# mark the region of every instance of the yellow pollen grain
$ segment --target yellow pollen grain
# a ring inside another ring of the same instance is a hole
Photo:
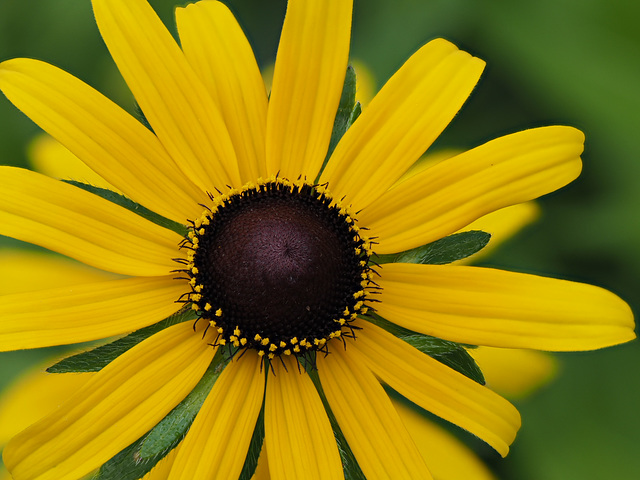
[[[269,338],[267,337],[268,338],[263,338],[260,343],[261,343],[261,345],[265,346],[269,344],[270,342],[269,343]]]
[[[212,307],[210,303],[206,303],[204,307],[205,312],[206,311],[210,311],[212,308]]]
[[[344,312],[343,310],[343,316],[345,316],[345,317],[350,315],[350,312],[348,308],[345,308]]]
[[[222,316],[222,312],[223,313],[221,308],[218,308],[215,313],[215,316],[220,317]]]
[[[265,352],[261,350],[259,352],[258,350],[258,355],[261,357],[265,355]]]
[[[261,340],[261,336],[258,334],[257,333],[254,337],[255,342],[256,341],[260,341]]]
[[[192,274],[197,275],[199,272],[198,268],[194,266],[191,270]]]
[[[269,359],[271,359],[275,358],[275,355],[273,353],[269,353],[268,356]]]
[[[284,354],[288,356],[289,355],[291,355],[291,350],[289,349],[287,349],[283,351]]]
[[[222,327],[219,327],[217,330],[218,333],[222,334],[224,330],[223,329]]]
[[[218,343],[223,346],[226,345],[226,339],[222,338],[221,338]]]
[[[204,228],[200,228],[198,231],[198,234],[202,236],[203,235],[205,234],[205,230]]]
[[[198,305],[194,303],[191,307],[193,311],[198,311],[199,309]]]
[[[241,332],[238,326],[236,326],[233,332],[235,336],[240,336]]]
[[[269,351],[273,352],[277,350],[278,347],[274,344],[270,344],[269,347]]]
[[[240,339],[240,343],[243,347],[244,346],[246,345],[248,341],[247,338],[244,337]]]
[[[293,349],[293,350],[295,353],[299,353],[300,351],[300,347],[297,345],[295,345]]]
[[[203,285],[197,285],[194,287],[194,291],[198,293],[200,293],[202,291],[203,287]]]
[[[297,337],[293,337],[290,341],[291,344],[294,345],[297,343],[298,343],[298,341]]]
[[[285,348],[287,344],[285,343],[287,342],[282,341],[281,340],[279,345],[281,348]]]

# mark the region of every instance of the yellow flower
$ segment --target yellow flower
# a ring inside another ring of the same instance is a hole
[[[369,257],[415,248],[452,233],[491,211],[538,197],[563,186],[579,175],[584,136],[573,128],[556,126],[529,130],[500,138],[444,161],[393,186],[451,121],[476,84],[485,63],[443,40],[433,40],[414,54],[380,91],[339,142],[323,170],[347,63],[352,5],[349,0],[289,1],[269,99],[247,40],[226,6],[206,0],[177,10],[181,50],[145,0],[93,0],[94,12],[103,37],[153,132],[85,84],[49,64],[17,58],[0,64],[0,89],[18,107],[125,196],[176,223],[169,228],[78,187],[28,171],[7,167],[0,169],[0,233],[34,243],[127,278],[1,297],[0,347],[4,350],[80,342],[129,332],[156,323],[181,309],[180,298],[199,320],[170,326],[132,347],[93,376],[56,411],[16,436],[4,450],[4,460],[15,479],[68,479],[82,477],[143,436],[194,389],[219,351],[235,356],[220,374],[177,452],[168,478],[238,478],[262,407],[269,474],[276,478],[342,478],[342,461],[314,376],[365,477],[430,478],[427,466],[380,381],[422,407],[480,437],[505,455],[520,423],[517,411],[501,397],[426,355],[370,321],[372,311],[404,328],[457,342],[505,347],[574,350],[599,348],[633,339],[633,319],[629,307],[614,295],[596,287],[504,271],[461,266],[388,263],[376,268]]]

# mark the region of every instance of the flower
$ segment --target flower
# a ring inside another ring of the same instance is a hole
[[[132,201],[155,211],[163,219],[113,196],[119,204],[74,185],[8,166],[0,170],[0,233],[34,243],[127,278],[1,297],[0,348],[7,350],[86,341],[125,333],[155,324],[178,311],[199,321],[175,323],[139,342],[105,366],[56,411],[16,436],[3,451],[6,464],[16,480],[81,478],[142,437],[193,392],[206,397],[177,452],[168,478],[237,478],[244,466],[256,426],[262,423],[270,475],[275,478],[341,478],[343,466],[330,417],[339,428],[365,477],[430,478],[428,469],[380,381],[418,405],[482,438],[504,456],[520,423],[516,409],[498,395],[425,354],[373,322],[372,312],[406,329],[456,342],[506,347],[572,350],[599,348],[633,339],[633,319],[629,307],[616,296],[597,287],[503,271],[463,266],[386,263],[377,267],[372,257],[416,248],[452,233],[492,210],[533,199],[563,186],[579,175],[584,136],[573,128],[556,126],[529,130],[494,140],[397,182],[453,118],[477,82],[485,63],[443,40],[433,40],[414,54],[381,90],[343,136],[324,167],[347,64],[352,4],[348,1],[289,2],[278,51],[271,94],[268,99],[249,43],[225,5],[207,0],[176,10],[181,50],[145,0],[93,0],[94,12],[103,38],[153,131],[82,82],[48,64],[18,58],[0,63],[0,87],[9,100]],[[202,393],[204,379],[214,382],[210,392]]]

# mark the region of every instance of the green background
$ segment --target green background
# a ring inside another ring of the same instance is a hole
[[[541,0],[535,1],[477,0],[356,0],[351,56],[368,64],[379,86],[423,43],[440,35],[487,61],[487,71],[469,102],[440,139],[439,146],[470,147],[501,135],[539,125],[566,124],[581,128],[587,135],[583,174],[575,183],[541,200],[544,213],[540,221],[525,230],[492,257],[491,265],[594,283],[614,291],[630,303],[636,314],[640,311],[640,222],[638,212],[640,205],[640,144],[637,131],[640,126],[640,2],[621,0]],[[633,343],[601,351],[558,355],[562,366],[557,380],[518,405],[525,423],[506,461],[485,450],[480,448],[500,478],[534,480],[640,478],[640,418],[639,343]],[[42,59],[66,69],[131,110],[132,100],[99,36],[88,0],[0,0],[0,60],[21,56]],[[228,0],[253,44],[261,66],[274,60],[285,1]],[[39,130],[0,95],[0,164],[25,165],[25,146]],[[42,358],[44,352],[20,352],[0,355],[0,386],[19,373],[20,369]],[[155,0],[150,3],[172,29],[174,0]],[[0,238],[0,246],[16,243]]]

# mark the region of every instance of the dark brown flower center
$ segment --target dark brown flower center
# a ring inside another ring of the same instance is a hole
[[[201,317],[209,321],[219,334],[218,343],[256,349],[270,358],[279,355],[301,355],[314,350],[326,351],[327,340],[353,332],[349,325],[359,313],[366,313],[365,288],[369,282],[368,249],[351,216],[317,188],[306,184],[294,185],[278,179],[255,186],[245,187],[242,191],[214,199],[217,206],[208,211],[196,222],[186,247],[192,250],[189,273],[193,290],[188,298]]]

